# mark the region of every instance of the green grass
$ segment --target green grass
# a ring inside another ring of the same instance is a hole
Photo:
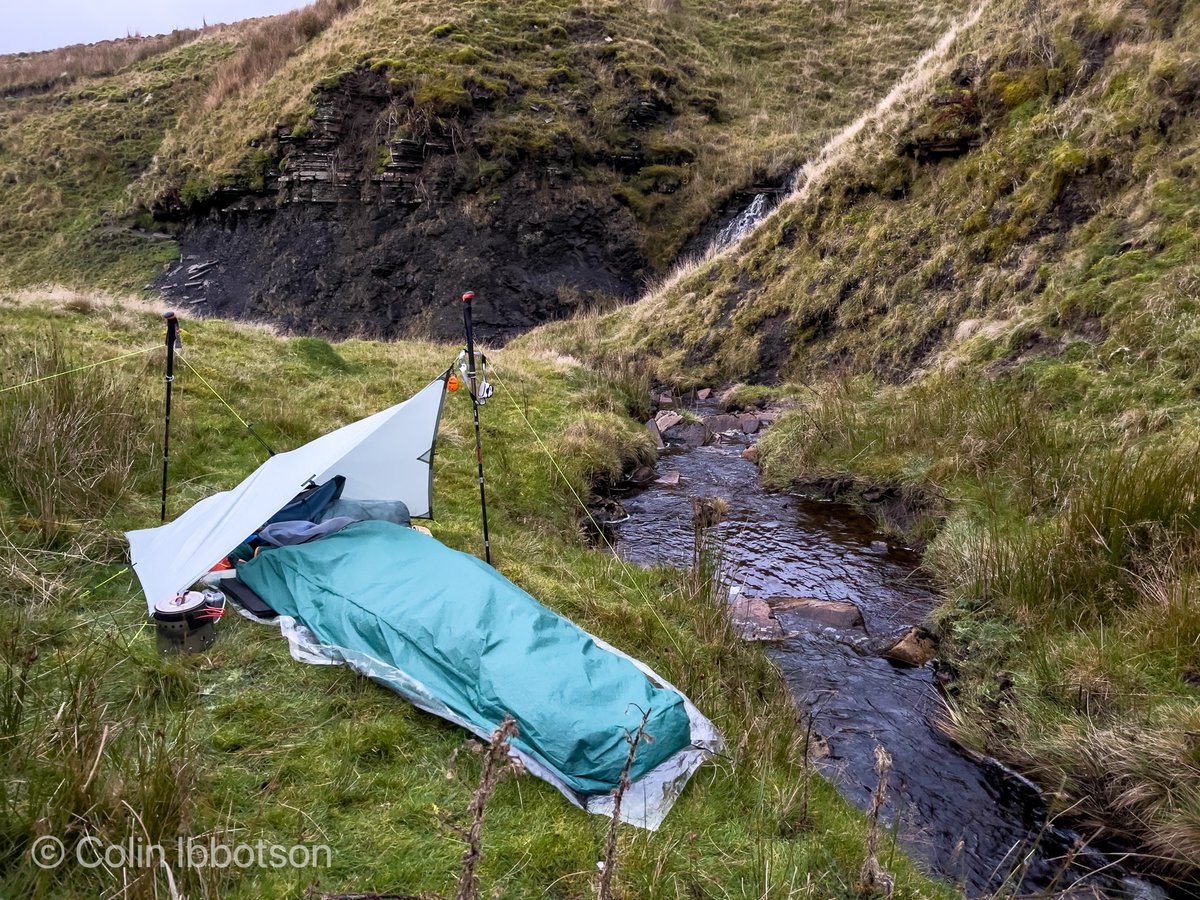
[[[625,309],[548,326],[537,340],[581,356],[637,351],[658,360],[661,378],[809,380],[832,370],[900,379],[921,366],[938,364],[938,351],[970,352],[954,335],[963,323],[1003,330],[1014,341],[1083,342],[1109,353],[1133,352],[1162,359],[1173,376],[1187,380],[1194,369],[1195,287],[1200,199],[1194,174],[1200,154],[1200,130],[1190,98],[1200,70],[1196,53],[1197,13],[1190,5],[1164,20],[1120,3],[1100,12],[1057,6],[1034,23],[1024,23],[1010,3],[997,2],[959,43],[930,89],[911,98],[863,139],[803,200],[791,202],[737,248],[702,263]],[[949,77],[966,71],[983,141],[981,148],[942,162],[919,161],[905,149],[914,137],[960,127],[945,105],[962,91]],[[1038,92],[1011,108],[1013,79],[1026,79]],[[1038,43],[1046,49],[1035,61],[1021,48]]]
[[[0,560],[12,590],[1,607],[0,688],[4,765],[0,788],[0,893],[78,898],[119,889],[114,876],[75,867],[46,874],[28,864],[29,842],[40,833],[162,837],[215,831],[270,843],[327,843],[334,866],[320,871],[176,872],[189,895],[302,897],[315,874],[321,891],[451,892],[463,846],[457,834],[479,774],[478,756],[459,752],[466,735],[345,670],[296,664],[274,630],[229,616],[214,649],[199,656],[160,658],[145,623],[144,601],[123,564],[121,530],[157,522],[158,403],[161,391],[161,318],[141,303],[36,293],[5,296],[0,316],[5,386],[33,373],[27,348],[47,346],[48,335],[71,335],[65,360],[84,363],[146,345],[147,355],[70,377],[59,389],[75,408],[135,414],[122,433],[138,447],[137,462],[114,509],[105,502],[80,504],[47,542],[37,524],[43,511],[15,494],[11,461],[0,469],[3,539]],[[572,498],[644,453],[645,429],[622,414],[639,377],[630,370],[610,386],[595,371],[505,349],[493,354],[498,394],[483,410],[494,558],[502,572],[558,611],[652,665],[690,694],[729,739],[729,753],[699,772],[658,834],[621,829],[617,883],[622,896],[854,896],[864,850],[865,821],[824,780],[814,779],[808,817],[801,817],[803,731],[777,672],[758,649],[734,637],[721,606],[696,595],[689,579],[676,571],[627,569],[582,539]],[[273,445],[287,448],[412,393],[453,360],[455,348],[419,343],[322,342],[212,321],[183,322],[183,352]],[[485,892],[499,886],[512,897],[590,896],[608,822],[576,811],[545,783],[527,777],[503,782],[488,807],[482,871]],[[170,510],[237,482],[262,459],[261,449],[185,369],[176,380]],[[434,534],[452,546],[478,552],[480,540],[469,406],[462,395],[449,397],[437,459]],[[899,896],[942,896],[893,850],[884,861],[899,874]],[[118,441],[116,434],[87,428],[56,438],[69,445]],[[42,402],[24,388],[0,395],[0,412]],[[553,450],[563,473],[538,449],[523,414]],[[131,884],[132,896],[151,896],[149,878]]]
[[[174,241],[146,237],[143,230],[155,228],[148,217],[134,223],[114,216],[114,211],[128,206],[127,190],[148,166],[182,110],[201,97],[214,69],[235,50],[229,34],[221,31],[139,61],[111,76],[80,78],[63,87],[0,102],[0,283],[43,283],[57,281],[138,289],[167,261],[179,255]]]

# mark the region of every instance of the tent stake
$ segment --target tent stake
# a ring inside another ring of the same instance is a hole
[[[173,310],[163,314],[166,321],[166,362],[164,428],[161,498],[161,521],[165,523],[167,510],[168,466],[172,391],[174,376],[174,352],[177,347],[181,347],[177,319]]]
[[[465,334],[467,346],[469,391],[472,398],[479,485],[480,491],[483,535],[486,561],[490,566],[490,543],[487,518],[484,473],[477,389],[477,377],[473,336],[472,303],[475,293],[470,291],[462,294]]]

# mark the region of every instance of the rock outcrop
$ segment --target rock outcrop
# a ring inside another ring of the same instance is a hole
[[[461,338],[460,294],[474,290],[477,337],[501,341],[544,321],[569,315],[592,297],[633,297],[645,267],[635,220],[608,192],[590,191],[571,179],[570,167],[545,160],[523,162],[498,191],[486,198],[478,193],[478,176],[464,171],[479,164],[467,127],[433,130],[422,136],[381,140],[381,130],[392,111],[394,93],[385,74],[359,70],[317,95],[315,116],[302,128],[279,126],[276,136],[280,157],[260,174],[261,188],[218,191],[199,203],[186,204],[177,196],[165,200],[155,215],[179,223],[182,260],[159,279],[158,287],[178,305],[193,312],[270,321],[285,328],[330,337],[357,335]]]

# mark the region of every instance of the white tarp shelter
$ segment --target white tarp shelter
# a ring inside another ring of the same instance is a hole
[[[170,523],[154,528],[128,532],[132,565],[142,585],[152,615],[155,603],[187,589],[311,483],[323,483],[337,474],[347,478],[341,497],[354,500],[403,500],[414,518],[431,516],[433,450],[446,388],[445,374],[407,400],[324,435],[296,449],[272,456],[235,488],[204,498]]]

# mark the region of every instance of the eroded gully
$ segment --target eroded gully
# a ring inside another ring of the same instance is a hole
[[[636,564],[689,566],[692,544],[691,497],[718,496],[729,504],[727,516],[718,528],[723,548],[725,573],[735,593],[758,598],[800,598],[851,602],[861,610],[864,625],[845,628],[821,626],[787,611],[787,603],[772,606],[784,637],[764,645],[778,664],[800,711],[811,714],[822,745],[816,764],[857,807],[866,808],[876,783],[874,750],[881,744],[893,758],[884,817],[905,850],[934,875],[962,886],[967,896],[976,897],[1015,887],[1014,893],[1067,893],[1078,896],[1162,896],[1158,889],[1120,869],[1112,859],[1089,847],[1071,852],[1079,836],[1047,821],[1047,806],[1040,789],[1013,771],[958,747],[937,724],[946,709],[930,667],[903,667],[881,657],[877,649],[921,622],[937,603],[918,571],[917,555],[880,539],[871,520],[849,507],[762,489],[755,464],[740,457],[746,443],[755,439],[730,434],[700,448],[672,447],[661,456],[655,472],[676,485],[656,483],[622,501],[629,517],[616,528],[619,553]]]

